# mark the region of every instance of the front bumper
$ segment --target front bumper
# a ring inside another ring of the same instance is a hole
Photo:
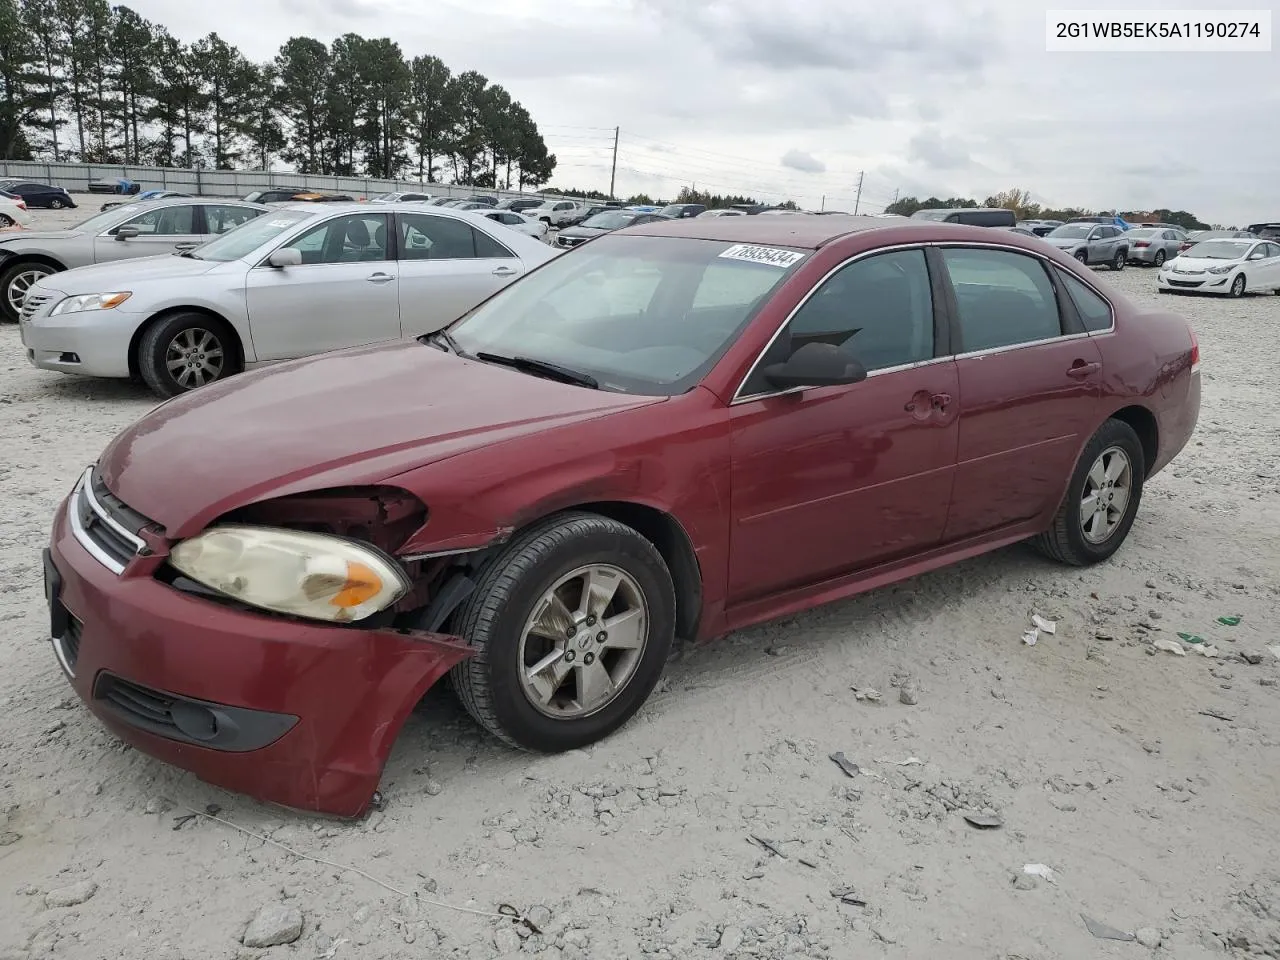
[[[1182,292],[1196,292],[1225,294],[1229,292],[1231,282],[1234,278],[1234,272],[1220,275],[1205,272],[1190,274],[1179,274],[1163,268],[1157,277],[1158,289]]]
[[[46,315],[63,295],[57,294],[31,318],[20,321],[20,334],[29,362],[40,369],[90,376],[124,378],[130,377],[129,347],[134,334],[147,318],[147,314],[125,311],[120,308],[64,314],[53,317]]]
[[[160,557],[134,557],[118,576],[87,551],[71,528],[67,500],[57,509],[46,566],[54,651],[76,693],[107,728],[142,752],[189,771],[209,783],[284,806],[347,817],[359,816],[372,800],[392,744],[413,707],[436,681],[471,652],[460,640],[443,635],[317,625],[249,612],[187,594],[154,578]]]

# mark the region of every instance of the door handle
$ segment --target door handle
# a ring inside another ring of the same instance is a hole
[[[944,393],[938,393],[931,396],[931,404],[933,408],[940,411],[944,410],[952,401],[951,395]]]
[[[1067,375],[1076,378],[1081,379],[1092,375],[1101,369],[1102,364],[1098,362],[1087,362],[1078,360],[1067,370]]]
[[[391,275],[380,272],[379,273],[375,273],[366,278],[367,282],[378,283],[380,284],[388,282],[394,279]]]
[[[519,271],[514,268],[506,266],[501,266],[494,269],[492,273],[494,276],[503,277],[516,275]]]

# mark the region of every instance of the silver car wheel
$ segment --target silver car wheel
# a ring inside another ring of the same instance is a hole
[[[524,628],[517,653],[521,687],[530,704],[542,714],[556,719],[573,720],[595,714],[613,701],[632,679],[643,657],[649,634],[649,612],[646,597],[636,580],[619,567],[598,562],[572,571],[559,579],[538,601]]]
[[[1086,477],[1080,505],[1080,523],[1083,536],[1089,543],[1098,544],[1105,542],[1120,525],[1124,518],[1131,495],[1133,479],[1132,463],[1127,453],[1117,445],[1106,448],[1098,457]]]
[[[212,331],[200,328],[188,328],[181,331],[172,338],[166,350],[165,363],[169,374],[178,385],[187,390],[202,386],[219,378],[225,366],[225,352],[220,340]]]
[[[52,274],[52,270],[41,267],[32,267],[13,276],[5,292],[8,303],[15,314],[20,312],[28,292],[38,281]]]

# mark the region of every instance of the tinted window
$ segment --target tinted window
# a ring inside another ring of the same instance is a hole
[[[1093,333],[1109,329],[1112,325],[1112,318],[1110,306],[1105,300],[1078,279],[1064,271],[1059,271],[1059,276],[1080,316],[1086,329]]]
[[[923,250],[908,250],[876,255],[850,263],[825,281],[807,300],[771,346],[742,390],[742,396],[775,392],[761,371],[770,364],[785,361],[795,350],[811,341],[840,345],[852,353],[871,371],[927,360],[933,356],[934,328],[930,283]]]
[[[373,214],[355,214],[329,220],[307,231],[283,248],[299,250],[304,264],[380,261],[387,259],[387,233],[385,216]]]
[[[404,260],[437,260],[511,257],[512,254],[487,235],[475,230],[468,224],[455,218],[422,214],[401,214],[399,218],[401,242],[400,258]]]
[[[207,233],[218,234],[224,233],[241,225],[258,216],[262,212],[251,208],[237,206],[215,205],[204,205]]]
[[[194,220],[195,209],[190,204],[151,210],[132,218],[110,231],[113,236],[120,228],[125,226],[137,229],[140,236],[159,236],[190,235],[195,233]]]
[[[951,248],[941,251],[956,295],[961,333],[960,353],[985,350],[1046,339],[1061,335],[1061,323],[1053,287],[1041,263],[1033,257],[1006,251]]]

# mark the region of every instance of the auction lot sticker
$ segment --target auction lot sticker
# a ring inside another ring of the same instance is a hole
[[[804,258],[804,253],[772,247],[738,244],[728,248],[719,255],[720,258],[734,259],[776,266],[785,269]]]

